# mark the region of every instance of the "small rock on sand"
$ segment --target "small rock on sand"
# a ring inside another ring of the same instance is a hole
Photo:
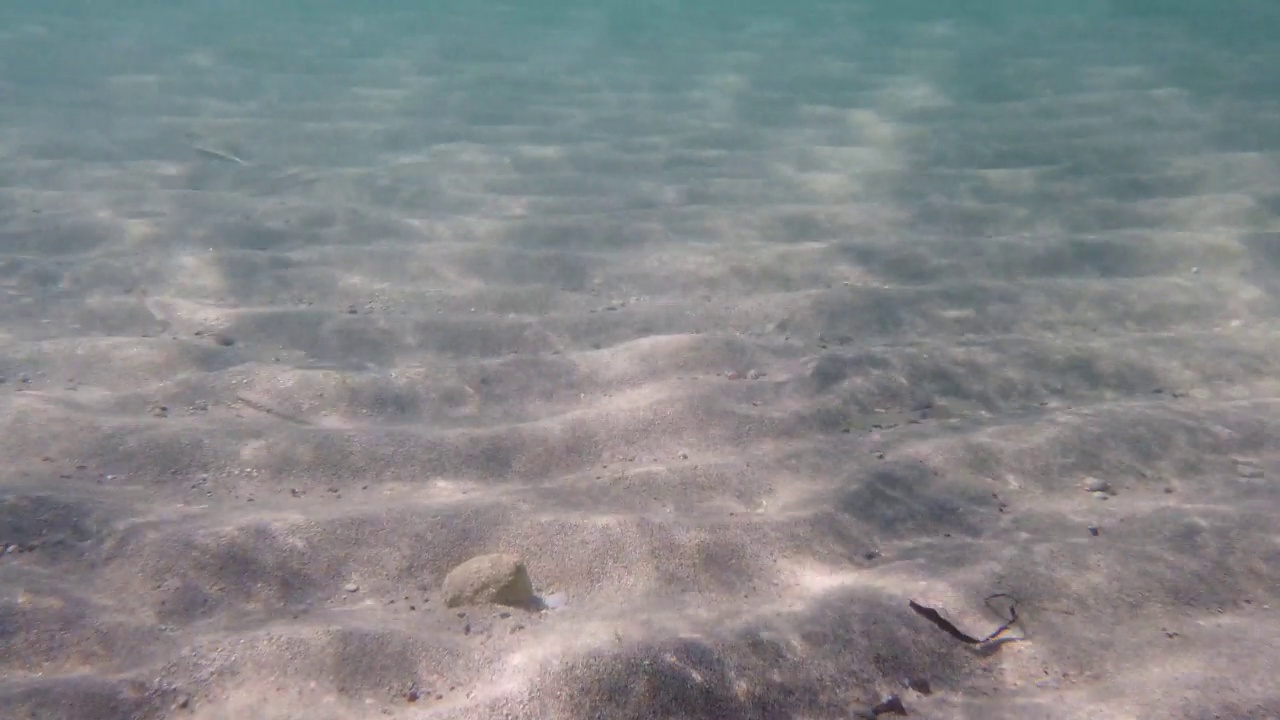
[[[500,553],[479,556],[466,561],[449,572],[444,579],[443,590],[446,605],[451,608],[465,605],[494,604],[532,609],[535,605],[532,583],[523,561],[516,556]]]
[[[1094,494],[1101,493],[1108,495],[1115,494],[1112,485],[1106,480],[1094,477],[1086,477],[1082,485],[1086,491]]]

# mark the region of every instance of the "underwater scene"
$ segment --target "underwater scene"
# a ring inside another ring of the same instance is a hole
[[[1280,4],[1272,0],[496,1],[11,0],[0,6],[0,717],[18,720],[823,720],[906,717],[945,720],[1263,720],[1280,716]]]

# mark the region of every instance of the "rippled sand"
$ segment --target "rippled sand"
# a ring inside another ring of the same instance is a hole
[[[531,18],[472,11],[401,17],[238,20],[186,10],[139,27],[132,19],[0,18],[0,377],[0,716],[25,719],[248,718],[846,718],[894,693],[919,718],[1260,718],[1280,716],[1274,649],[1280,646],[1280,402],[1280,218],[1280,106],[1257,70],[1280,62],[1275,44],[1235,54],[1168,21],[1021,22],[987,32],[965,23],[884,24],[836,15],[803,32],[782,23],[684,16],[631,31],[587,10],[530,31]],[[470,556],[517,553],[550,610],[443,607],[442,577]],[[974,650],[908,607],[909,600],[943,610],[963,633],[983,637],[1003,622],[982,599],[1012,594],[1020,617],[1004,641]]]

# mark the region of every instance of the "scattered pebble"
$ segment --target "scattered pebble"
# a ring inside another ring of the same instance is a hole
[[[564,607],[568,601],[567,596],[563,593],[553,593],[541,596],[540,600],[542,608],[546,610],[555,610]]]
[[[1092,493],[1114,494],[1114,490],[1108,481],[1094,477],[1087,477],[1084,481],[1083,486],[1086,491]]]
[[[358,592],[360,588],[358,584],[354,583],[349,583],[344,586],[344,590],[349,593],[353,593]]]
[[[895,695],[889,695],[873,708],[862,711],[862,717],[877,718],[882,715],[896,715],[905,716],[908,714],[904,705],[899,696]]]

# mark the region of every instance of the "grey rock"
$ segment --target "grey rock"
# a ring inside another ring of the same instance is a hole
[[[532,583],[523,561],[514,555],[500,553],[479,556],[466,561],[449,572],[444,579],[443,592],[446,606],[451,608],[466,605],[492,604],[524,608],[531,608],[536,606]]]

